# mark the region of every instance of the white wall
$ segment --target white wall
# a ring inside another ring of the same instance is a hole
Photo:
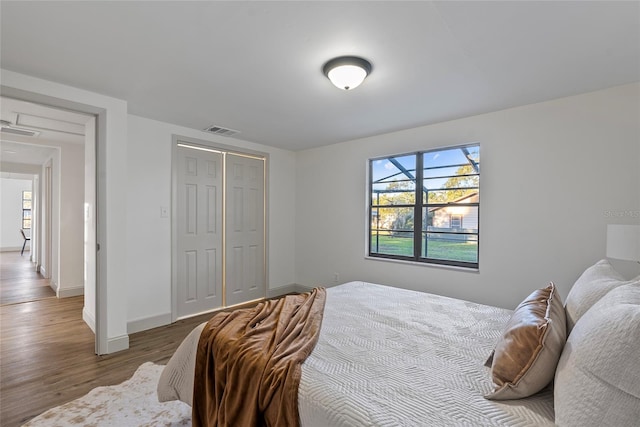
[[[84,225],[83,209],[84,199],[84,146],[79,144],[60,144],[59,197],[59,232],[58,247],[59,251],[58,270],[58,286],[56,290],[58,297],[66,297],[84,294],[84,256],[83,247]]]
[[[52,170],[51,231],[51,265],[47,265],[46,257],[42,256],[41,269],[45,275],[50,277],[52,287],[59,298],[81,295],[84,293],[84,262],[83,245],[84,221],[83,214],[84,192],[84,145],[57,142],[49,145],[56,148],[51,158],[43,165],[41,175],[45,176],[45,167],[50,164]],[[42,213],[42,220],[44,235],[43,242],[46,246],[46,212]]]
[[[607,223],[640,223],[640,83],[566,98],[299,152],[296,165],[296,282],[304,286],[332,285],[334,272],[339,272],[340,282],[362,280],[442,294],[513,309],[530,292],[553,280],[564,298],[582,270],[605,256],[605,236]],[[365,203],[367,158],[460,144],[481,142],[480,271],[474,272],[365,259]],[[640,273],[636,265],[627,262],[628,275]]]
[[[98,268],[99,280],[97,292],[98,307],[96,315],[97,337],[97,352],[101,354],[128,348],[127,321],[127,296],[125,272],[127,253],[127,238],[125,206],[127,195],[127,177],[125,172],[127,167],[127,105],[125,101],[92,92],[2,69],[2,81],[1,90],[3,95],[99,115],[98,136],[98,177],[99,201],[97,215],[101,249],[98,254]]]
[[[196,130],[135,116],[128,115],[127,176],[127,257],[126,270],[128,297],[127,307],[130,332],[169,323],[171,310],[171,218],[160,218],[160,207],[171,208],[171,190],[172,176],[171,159],[173,134],[238,148],[268,153],[269,210],[268,215],[269,243],[268,282],[269,289],[292,285],[294,281],[294,238],[292,226],[295,220],[294,203],[295,153],[248,142],[233,138],[223,138]]]
[[[32,180],[4,178],[0,178],[0,251],[10,251],[21,250],[25,239],[19,234],[19,229],[22,228],[22,191],[32,191]],[[24,250],[28,254],[30,248],[30,244],[28,241]],[[26,230],[25,233],[29,238],[30,230]]]

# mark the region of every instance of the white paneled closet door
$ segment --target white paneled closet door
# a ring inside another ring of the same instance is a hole
[[[264,222],[265,202],[264,159],[232,154],[226,154],[226,228],[225,292],[226,296],[226,305],[232,305],[265,297],[266,291],[265,266],[265,233]]]
[[[222,293],[223,279],[223,244],[222,227],[223,155],[219,152],[177,146],[177,177],[176,236],[177,278],[176,306],[178,318],[209,311],[222,306],[224,302]]]

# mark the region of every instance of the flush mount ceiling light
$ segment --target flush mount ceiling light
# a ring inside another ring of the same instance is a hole
[[[323,67],[323,72],[332,83],[337,87],[343,90],[350,90],[360,85],[371,71],[372,67],[370,62],[360,57],[348,56],[344,56],[335,58],[327,62]]]

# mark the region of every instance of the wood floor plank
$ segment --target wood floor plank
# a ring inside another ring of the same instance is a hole
[[[82,396],[97,386],[117,384],[131,377],[139,365],[148,361],[165,364],[188,333],[200,323],[209,319],[209,314],[179,321],[171,325],[130,335],[130,349],[106,356],[94,355],[94,334],[82,319],[83,296],[62,299],[50,298],[0,305],[0,425],[4,427],[19,426],[46,410]],[[21,277],[20,282],[29,272],[30,264],[27,257],[19,257],[19,251],[9,263],[3,253],[0,263],[0,292],[4,293],[2,286],[7,283],[14,287],[18,282],[8,278]],[[36,282],[42,278],[33,274],[32,288],[39,286]]]
[[[13,304],[42,299],[56,297],[55,292],[50,286],[50,281],[37,272],[34,264],[30,262],[28,252],[21,256],[19,252],[2,252],[0,255],[0,304]]]

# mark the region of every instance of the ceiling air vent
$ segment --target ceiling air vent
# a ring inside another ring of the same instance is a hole
[[[11,124],[11,122],[4,120],[0,120],[0,131],[4,133],[22,136],[33,137],[37,137],[40,133],[40,132],[25,128],[18,127]]]
[[[212,125],[204,129],[204,131],[218,135],[222,136],[229,137],[238,133],[240,132],[232,129],[224,128],[216,125]]]

